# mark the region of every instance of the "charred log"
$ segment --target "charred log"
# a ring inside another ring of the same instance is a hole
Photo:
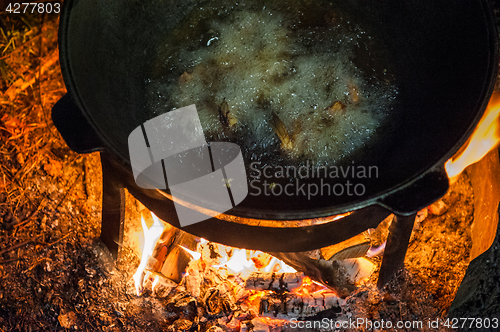
[[[342,301],[334,292],[326,293],[321,293],[299,295],[289,293],[285,294],[280,294],[272,293],[262,298],[260,303],[259,314],[264,317],[281,318],[293,318],[306,317],[314,315],[321,311],[334,308],[341,310],[340,305]]]
[[[306,253],[301,252],[297,253],[270,253],[292,267],[303,272],[312,279],[324,284],[335,291],[342,298],[347,296],[356,289],[355,285],[350,279],[344,267],[339,262],[333,261],[331,262],[320,258],[318,259],[312,258]]]
[[[249,278],[246,281],[245,285],[245,289],[249,290],[253,290],[262,291],[267,290],[272,291],[278,293],[290,292],[301,286],[303,279],[305,276],[302,272],[294,273],[261,273],[257,272],[251,274]]]
[[[149,271],[162,276],[176,283],[180,283],[184,272],[192,257],[183,247],[192,250],[196,250],[197,241],[194,236],[167,224],[160,238],[154,248],[153,253],[149,259],[146,268]]]

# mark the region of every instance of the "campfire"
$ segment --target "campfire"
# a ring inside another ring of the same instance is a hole
[[[207,317],[223,317],[232,328],[241,327],[242,322],[252,317],[259,318],[265,317],[268,323],[280,326],[286,324],[286,319],[311,316],[328,309],[340,310],[340,305],[343,301],[334,291],[315,281],[269,254],[257,251],[233,248],[195,237],[163,223],[152,213],[153,224],[149,229],[142,218],[142,225],[144,232],[144,243],[141,262],[137,271],[133,276],[138,296],[147,293],[153,295],[182,288],[184,293],[176,296],[176,300],[188,298],[202,306]],[[368,270],[362,271],[358,270],[355,279],[361,279],[368,274]],[[351,266],[360,265],[360,262],[352,262]]]
[[[69,150],[49,120],[48,111],[65,92],[59,70],[56,46],[58,21],[52,17],[39,27],[33,21],[7,20],[0,66],[5,72],[1,87],[0,158],[0,217],[0,331],[86,330],[91,331],[205,331],[216,332],[358,330],[437,330],[445,328],[449,312],[461,312],[458,293],[469,263],[489,248],[494,240],[498,219],[498,188],[494,185],[500,174],[498,156],[500,99],[497,88],[480,122],[465,144],[445,165],[451,185],[445,196],[417,212],[403,265],[390,268],[386,283],[380,286],[380,278],[394,228],[400,216],[389,215],[375,226],[336,244],[299,252],[269,252],[230,246],[211,241],[172,226],[167,218],[161,219],[140,200],[125,191],[125,205],[111,212],[122,224],[101,232],[101,198],[110,188],[103,185],[99,152],[81,156]],[[336,216],[288,222],[287,226],[322,225],[348,217],[351,212]],[[116,261],[98,238],[100,234],[114,234],[107,238],[118,254]],[[499,276],[487,275],[492,281]]]
[[[139,266],[133,277],[137,296],[171,296],[168,303],[177,310],[187,310],[189,315],[181,314],[175,323],[186,330],[202,321],[216,320],[229,328],[243,331],[255,329],[256,331],[283,328],[299,321],[328,312],[331,318],[330,327],[335,326],[333,322],[342,322],[337,317],[348,304],[345,298],[373,282],[373,273],[380,268],[380,257],[384,252],[389,225],[394,217],[390,216],[376,229],[372,229],[340,244],[302,253],[268,253],[231,247],[198,238],[161,221],[152,211],[149,218],[153,225],[148,227],[145,218],[141,217],[142,232],[137,232],[143,239],[140,249],[141,259]],[[446,170],[453,183],[458,182],[464,169],[484,158],[500,141],[499,121],[500,105],[498,95],[494,95],[477,127],[461,150],[445,164]],[[441,199],[416,214],[416,231],[431,216],[438,217],[446,214],[450,206]],[[326,283],[328,273],[341,273],[343,277],[335,279],[334,283]],[[312,268],[321,269],[320,273],[314,275],[318,281],[312,279],[304,273]],[[281,257],[295,266],[291,267],[276,257]],[[188,309],[190,304],[199,308],[197,312],[192,308]],[[149,213],[143,206],[142,214]]]
[[[384,252],[388,228],[393,216],[388,217],[380,226],[343,243],[310,252],[289,254],[279,253],[274,254],[292,262],[300,270],[300,262],[316,262],[317,266],[328,263],[344,272],[345,280],[337,279],[338,284],[329,285],[316,281],[268,253],[225,246],[190,235],[163,222],[151,213],[152,226],[148,227],[145,218],[141,217],[142,232],[144,239],[141,248],[141,260],[134,277],[137,296],[170,297],[169,304],[177,311],[188,310],[188,315],[181,314],[175,321],[177,328],[186,330],[202,321],[216,321],[232,329],[244,331],[253,329],[257,331],[282,328],[322,313],[330,313],[330,327],[341,324],[340,313],[349,305],[345,298],[357,289],[366,289],[375,279],[372,274],[380,267],[380,257]],[[500,142],[497,127],[499,106],[494,97],[476,130],[462,150],[446,164],[448,173],[455,183],[461,176],[455,170],[462,165],[460,171],[481,159]],[[417,214],[416,232],[429,218],[443,216],[450,207],[445,201],[439,200]],[[485,140],[489,141],[489,148],[471,157],[471,151],[477,151],[475,144],[482,144]],[[188,308],[190,304],[202,309],[197,311]],[[308,271],[307,267],[302,266],[303,270]],[[489,134],[489,139],[482,139]],[[328,324],[323,320],[323,327]]]
[[[500,95],[497,94],[492,96],[486,112],[477,126],[473,134],[468,141],[457,154],[445,164],[448,175],[452,181],[463,172],[466,167],[482,159],[488,152],[497,147],[500,140],[500,125],[498,119],[500,115]]]

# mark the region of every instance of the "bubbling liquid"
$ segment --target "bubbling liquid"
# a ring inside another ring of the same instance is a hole
[[[307,160],[314,164],[341,163],[358,151],[376,143],[379,130],[391,113],[397,90],[389,75],[373,75],[357,61],[356,54],[361,48],[369,55],[370,36],[361,28],[341,18],[339,14],[331,10],[321,13],[317,21],[304,19],[300,9],[243,5],[235,5],[230,7],[193,10],[187,19],[188,23],[175,32],[175,37],[168,39],[158,52],[158,75],[149,81],[150,107],[158,114],[192,104],[196,105],[207,141],[229,141],[239,144],[248,160],[260,160],[270,164],[302,164]],[[221,107],[229,112],[231,122],[220,117]]]

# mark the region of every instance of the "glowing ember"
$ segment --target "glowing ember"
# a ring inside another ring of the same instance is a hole
[[[334,291],[333,291],[325,286],[313,280],[306,276],[302,281],[302,282],[301,286],[296,289],[293,290],[292,293],[298,295],[302,296],[306,296],[311,294],[315,294],[330,293],[334,294]]]
[[[209,266],[215,269],[221,269],[227,271],[227,273],[237,276],[243,280],[249,277],[252,272],[295,273],[297,271],[280,260],[265,253],[258,251],[233,248],[220,244],[212,243],[200,237],[196,251],[191,250],[183,245],[176,245],[189,254],[194,262],[200,260],[204,265],[210,260]],[[138,296],[142,293],[145,281],[153,271],[147,270],[148,259],[153,255],[155,247],[159,240],[165,228],[162,222],[151,212],[154,222],[152,227],[148,229],[143,218],[141,220],[145,240],[140,264],[136,272],[133,277]],[[210,256],[210,247],[216,248],[219,255],[216,263],[205,256]],[[152,283],[153,290],[160,282],[161,275],[156,275]],[[191,274],[187,271],[182,274],[185,277]]]
[[[468,166],[482,159],[485,155],[499,144],[500,140],[500,94],[495,94],[491,98],[485,113],[468,141],[465,149],[463,149],[456,155],[446,162],[445,167],[449,177],[452,181]]]
[[[261,298],[268,293],[265,291],[250,291],[251,295],[248,298],[249,301],[252,302]]]
[[[144,277],[144,272],[147,264],[148,258],[152,255],[154,247],[156,244],[164,229],[164,226],[157,216],[151,213],[154,221],[153,225],[148,229],[146,224],[144,218],[141,217],[141,222],[143,230],[144,236],[144,245],[142,251],[142,255],[140,264],[136,272],[133,276],[138,297],[142,292],[142,288]]]

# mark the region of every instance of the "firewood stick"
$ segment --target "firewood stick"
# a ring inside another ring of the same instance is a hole
[[[308,317],[325,310],[333,308],[339,308],[343,300],[338,297],[334,292],[328,293],[321,292],[306,295],[288,294],[284,295],[274,294],[269,294],[261,299],[259,310],[259,315],[266,317],[277,318],[282,319],[291,318]]]
[[[166,223],[164,230],[155,246],[153,250],[153,254],[149,257],[146,269],[151,271],[160,272],[163,264],[164,263],[179,230],[172,226]]]
[[[303,271],[308,277],[321,283],[334,290],[339,296],[343,298],[347,297],[350,293],[356,289],[354,283],[350,280],[343,266],[335,261],[327,261],[323,259],[315,259],[303,252],[299,252],[295,253],[269,253],[297,270]]]
[[[181,282],[183,276],[182,275],[185,271],[187,266],[192,258],[188,253],[179,247],[174,247],[167,257],[163,265],[161,270],[161,274],[173,281],[177,283]]]
[[[277,292],[289,292],[301,286],[303,279],[305,276],[302,272],[292,273],[279,273],[263,272],[265,273],[257,272],[253,272],[246,281],[245,285],[245,289],[250,290],[256,290],[260,291],[269,290]]]
[[[166,225],[164,230],[153,250],[153,254],[149,258],[146,266],[146,270],[163,276],[176,283],[180,283],[182,279],[182,275],[192,258],[188,252],[181,248],[182,247],[192,250],[196,250],[197,242],[195,237],[170,225]]]

